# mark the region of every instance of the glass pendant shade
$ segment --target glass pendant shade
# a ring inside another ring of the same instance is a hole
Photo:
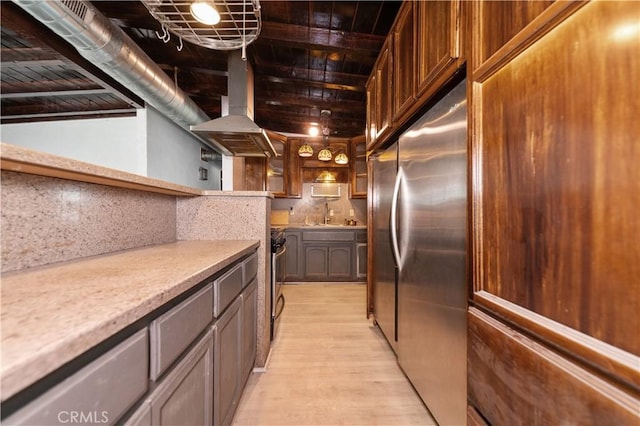
[[[190,11],[193,17],[200,22],[209,25],[215,25],[220,22],[220,15],[211,2],[207,1],[194,1],[190,7]]]
[[[313,150],[311,146],[309,144],[305,143],[299,148],[298,153],[300,157],[311,157],[313,154]]]
[[[325,169],[315,180],[316,182],[327,183],[336,183],[336,178],[333,174],[326,170]]]
[[[348,158],[345,153],[339,153],[335,158],[335,163],[343,165],[346,164],[348,164]]]
[[[323,148],[318,154],[318,160],[323,161],[329,161],[332,159],[332,155],[330,150],[326,148]]]

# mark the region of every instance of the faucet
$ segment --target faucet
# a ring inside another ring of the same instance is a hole
[[[329,209],[328,204],[326,201],[324,208],[324,225],[329,224],[329,223],[331,219],[329,212]]]

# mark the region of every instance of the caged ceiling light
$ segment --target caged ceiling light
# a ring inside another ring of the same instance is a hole
[[[198,21],[204,24],[209,25],[217,25],[220,21],[220,15],[213,4],[209,1],[194,1],[190,6],[190,12],[193,17]]]
[[[228,51],[242,49],[244,60],[246,47],[256,39],[260,33],[262,25],[260,0],[140,0],[148,10],[151,15],[162,25],[163,34],[157,36],[166,43],[170,40],[169,32],[182,40],[210,49]]]

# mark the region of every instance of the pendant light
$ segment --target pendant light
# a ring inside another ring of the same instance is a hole
[[[331,112],[328,110],[321,110],[322,133],[324,137],[324,147],[318,154],[318,160],[323,161],[330,161],[332,158],[332,154],[329,148],[328,138],[330,133],[330,129],[328,123]]]
[[[323,161],[330,161],[332,158],[332,154],[328,147],[328,136],[325,136],[324,141],[325,139],[325,145],[323,149],[319,151],[318,156],[318,160]]]
[[[299,149],[297,154],[301,157],[307,158],[312,156],[313,154],[313,149],[306,141]]]
[[[339,153],[335,158],[335,163],[343,165],[346,164],[348,164],[348,158],[345,153]]]

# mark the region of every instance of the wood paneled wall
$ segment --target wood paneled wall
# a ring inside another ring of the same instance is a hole
[[[640,2],[476,2],[472,11],[471,116],[471,173],[473,232],[473,290],[470,303],[488,314],[471,309],[469,340],[469,399],[487,421],[498,424],[540,424],[570,422],[601,424],[640,422],[640,222],[635,213],[640,210],[640,83]],[[496,394],[489,395],[487,382]]]

